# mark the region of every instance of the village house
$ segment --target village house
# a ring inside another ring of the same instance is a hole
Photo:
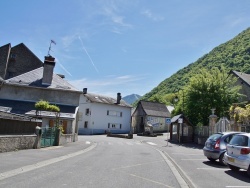
[[[69,135],[68,142],[76,141],[78,133],[77,116],[78,109],[79,103],[79,98],[81,93],[65,80],[60,76],[53,72],[55,65],[55,58],[50,56],[46,56],[43,66],[12,78],[6,80],[2,80],[2,84],[0,86],[0,111],[7,113],[14,114],[36,118],[41,120],[40,127],[51,127],[55,126],[56,115],[54,112],[44,111],[40,111],[37,115],[35,107],[35,103],[41,100],[44,100],[59,107],[60,109],[60,125],[62,125],[64,130],[64,134]]]
[[[131,106],[125,103],[125,101],[121,100],[121,94],[117,92],[117,99],[114,98],[96,94],[90,93],[87,92],[87,88],[83,88],[83,93],[80,97],[79,110],[79,134],[89,135],[96,134],[115,133],[126,134],[130,133],[131,127]]]
[[[140,101],[132,115],[132,125],[134,133],[142,133],[145,131],[145,127],[148,126],[152,126],[153,128],[153,132],[167,132],[169,129],[169,125],[166,121],[167,117],[169,119],[171,116],[165,104],[154,102],[144,101]]]

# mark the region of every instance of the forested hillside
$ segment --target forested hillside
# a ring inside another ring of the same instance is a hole
[[[250,27],[239,34],[231,40],[225,43],[220,45],[207,54],[200,58],[195,62],[190,64],[177,72],[170,77],[161,82],[160,84],[148,93],[143,96],[140,100],[152,100],[153,98],[157,98],[162,97],[167,95],[165,94],[175,93],[187,83],[190,77],[195,74],[198,70],[202,68],[206,68],[210,69],[213,67],[219,67],[223,63],[227,71],[235,70],[250,74]]]

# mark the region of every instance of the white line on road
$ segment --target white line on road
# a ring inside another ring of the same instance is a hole
[[[152,142],[147,142],[148,144],[153,145],[158,145]]]
[[[197,168],[197,170],[227,170],[229,169],[223,168]]]
[[[81,150],[77,152],[72,153],[62,156],[58,157],[43,161],[30,165],[24,166],[20,168],[5,172],[4,173],[0,173],[0,180],[2,180],[7,178],[12,177],[16,175],[31,171],[42,167],[47,166],[54,163],[59,162],[72,157],[85,153],[95,148],[97,144],[95,142],[94,144],[87,148],[83,150]]]
[[[225,187],[232,188],[250,188],[250,186],[227,186]]]
[[[185,180],[186,179],[192,184],[190,179],[189,178],[183,171],[173,160],[165,151],[163,154],[163,152],[157,149],[156,149],[162,156],[170,168],[176,178],[178,182],[182,188],[186,188],[190,187]],[[185,179],[182,177],[185,176]],[[196,186],[191,186],[194,187]]]
[[[182,153],[171,153],[174,155],[186,155],[184,156],[189,155],[205,155],[203,154],[187,154],[184,152]]]
[[[84,142],[87,144],[91,144],[91,142],[89,141]]]
[[[203,161],[205,159],[180,159],[183,160],[202,160]]]

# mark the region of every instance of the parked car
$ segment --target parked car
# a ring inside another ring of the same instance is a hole
[[[239,169],[243,169],[247,170],[247,173],[249,177],[250,175],[250,133],[242,133],[244,134],[240,134],[233,136],[233,137],[227,146],[227,151],[225,155],[225,161],[228,165],[231,170],[235,171],[239,171]]]
[[[206,140],[203,150],[204,155],[211,161],[213,161],[213,162],[219,159],[220,164],[223,165],[227,165],[224,160],[224,155],[226,151],[226,147],[227,145],[235,134],[239,134],[241,132],[220,132],[213,134]]]

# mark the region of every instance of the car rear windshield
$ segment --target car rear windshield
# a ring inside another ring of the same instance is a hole
[[[217,133],[212,135],[207,139],[215,141],[222,137],[222,134]]]
[[[240,146],[248,146],[248,137],[243,135],[234,135],[229,144],[231,145]]]

